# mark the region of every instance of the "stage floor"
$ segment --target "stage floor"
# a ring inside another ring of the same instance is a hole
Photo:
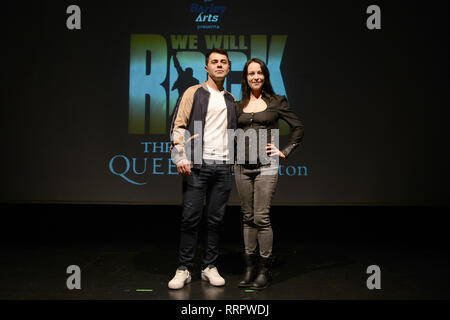
[[[0,300],[15,300],[59,300],[63,299],[102,300],[170,300],[174,299],[207,300],[313,300],[405,299],[450,299],[450,289],[448,273],[450,266],[448,254],[444,249],[430,246],[412,246],[407,243],[361,244],[346,242],[335,243],[331,241],[317,242],[275,242],[274,280],[272,286],[261,292],[248,292],[237,287],[243,271],[240,241],[222,241],[219,271],[227,281],[225,287],[214,287],[201,280],[199,266],[194,270],[192,282],[180,290],[169,290],[166,285],[175,273],[177,245],[175,241],[153,243],[142,241],[120,242],[80,242],[76,243],[2,244],[0,257],[1,273]],[[381,271],[381,289],[369,290],[366,285],[367,269],[371,265],[378,265]],[[65,283],[70,274],[65,273],[70,265],[78,265],[81,271],[81,289],[69,290]]]

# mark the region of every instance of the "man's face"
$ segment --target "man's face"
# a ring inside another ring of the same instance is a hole
[[[206,71],[210,77],[214,80],[216,80],[223,81],[228,74],[230,69],[229,61],[228,60],[227,56],[219,53],[214,52],[210,54],[209,58],[208,63],[205,68]]]

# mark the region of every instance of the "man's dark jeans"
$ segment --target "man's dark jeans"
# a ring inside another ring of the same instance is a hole
[[[203,207],[204,201],[206,204],[206,209],[205,216],[207,220],[207,224],[205,250],[202,260],[202,270],[210,265],[214,265],[218,257],[219,230],[225,213],[227,203],[232,187],[232,178],[230,170],[230,165],[224,164],[204,164],[199,168],[192,168],[190,176],[183,176],[183,206],[179,254],[179,266],[192,270],[194,257],[198,239],[199,228],[202,216]]]

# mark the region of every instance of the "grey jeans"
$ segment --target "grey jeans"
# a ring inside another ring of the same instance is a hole
[[[259,255],[265,258],[270,257],[272,253],[273,239],[273,233],[270,218],[270,213],[271,201],[276,189],[278,178],[278,167],[272,168],[265,166],[253,168],[243,165],[235,165],[235,180],[240,199],[241,206],[241,210],[243,214],[243,231],[245,250],[245,254],[256,254],[259,246]]]

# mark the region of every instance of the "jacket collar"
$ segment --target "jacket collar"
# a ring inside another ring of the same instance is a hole
[[[209,92],[208,86],[206,81],[202,83],[201,82],[201,87]],[[224,95],[230,95],[235,100],[233,95],[231,93],[224,89]]]

